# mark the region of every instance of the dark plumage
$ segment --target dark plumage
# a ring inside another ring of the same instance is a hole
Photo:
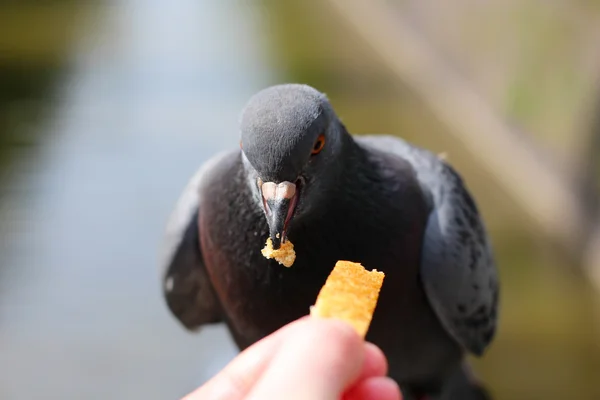
[[[389,358],[391,376],[399,382],[406,396],[439,395],[445,390],[443,398],[483,398],[461,369],[464,353],[482,354],[495,334],[498,303],[498,281],[489,241],[475,204],[457,173],[447,164],[429,152],[390,136],[351,136],[339,120],[324,95],[307,85],[278,85],[259,92],[248,102],[241,119],[242,149],[219,154],[204,165],[185,190],[167,228],[168,252],[164,261],[164,294],[170,310],[189,329],[220,321],[226,322],[240,350],[296,318],[306,315],[337,259],[360,262],[367,268],[385,271],[386,277],[367,339],[379,345]],[[292,240],[298,257],[290,269],[264,258],[260,251],[268,237]],[[286,186],[286,192],[267,191],[265,181]],[[326,140],[320,153],[317,140]]]

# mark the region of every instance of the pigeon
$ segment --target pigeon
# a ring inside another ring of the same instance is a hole
[[[185,187],[167,223],[162,264],[162,292],[169,311],[187,330],[196,331],[207,324],[224,323],[240,351],[290,322],[306,315],[338,259],[359,262],[366,268],[383,271],[386,276],[366,339],[380,347],[389,359],[389,376],[397,381],[406,399],[478,399],[487,397],[465,367],[467,355],[482,357],[494,339],[498,319],[499,282],[490,239],[476,204],[458,172],[441,157],[395,136],[374,134],[351,135],[334,110],[326,95],[308,84],[288,83],[266,87],[250,97],[239,118],[240,147],[214,155],[200,167]],[[297,257],[290,268],[260,254],[268,238],[276,250],[287,241],[292,242]]]

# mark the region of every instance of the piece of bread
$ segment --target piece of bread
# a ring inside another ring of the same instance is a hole
[[[272,246],[272,242],[271,238],[268,238],[265,246],[261,251],[263,256],[268,259],[274,258],[278,263],[283,265],[288,268],[292,266],[295,260],[296,256],[293,244],[288,240],[282,243],[279,249],[275,250]]]
[[[310,316],[340,319],[350,323],[361,337],[365,337],[371,322],[385,274],[376,270],[368,271],[359,263],[339,260],[336,264],[320,291],[315,304],[310,310]]]

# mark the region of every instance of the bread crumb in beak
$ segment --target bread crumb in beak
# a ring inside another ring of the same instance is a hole
[[[290,240],[287,240],[281,244],[280,248],[276,250],[272,248],[272,241],[270,237],[266,241],[265,247],[261,251],[263,256],[268,259],[275,259],[278,263],[283,265],[288,268],[292,266],[294,262],[296,257],[293,245]]]

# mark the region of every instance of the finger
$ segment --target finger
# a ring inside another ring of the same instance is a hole
[[[360,384],[365,379],[373,377],[382,377],[386,375],[388,371],[388,365],[386,357],[379,347],[371,343],[367,342],[365,344],[365,360],[358,378],[355,380],[354,385]],[[352,385],[351,387],[347,390],[352,390]]]
[[[367,378],[379,376],[385,376],[388,371],[388,364],[387,359],[381,349],[372,343],[366,342],[365,345],[365,360],[361,372],[357,381],[358,382]]]
[[[281,343],[284,337],[307,317],[304,317],[287,325],[270,335],[262,339],[246,349],[235,358],[223,369],[215,376],[195,391],[186,396],[181,400],[198,400],[202,399],[219,400],[238,400],[243,398],[250,390],[254,384],[259,378],[273,357]]]
[[[343,396],[343,400],[402,400],[400,389],[395,381],[388,377],[383,377],[372,377],[359,382]]]
[[[361,372],[366,352],[364,342],[357,334],[349,324],[340,321],[312,318],[305,321],[286,337],[279,348],[279,352],[273,359],[249,395],[247,399],[283,398],[292,400],[299,399],[309,399],[320,400],[339,399],[341,393],[354,382]]]

